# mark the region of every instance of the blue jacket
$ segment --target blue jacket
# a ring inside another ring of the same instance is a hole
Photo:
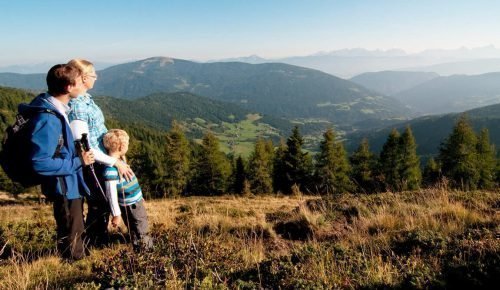
[[[32,147],[31,154],[31,158],[34,170],[38,173],[43,176],[41,187],[44,194],[49,197],[58,194],[62,195],[66,193],[67,199],[74,199],[82,197],[85,194],[89,194],[89,190],[83,178],[81,161],[77,154],[70,128],[64,118],[48,100],[49,94],[41,94],[34,99],[29,105],[25,104],[20,104],[19,109],[20,113],[31,108],[43,108],[52,110],[56,115],[45,113],[40,113],[33,117],[33,129],[31,139]],[[54,156],[61,134],[64,141],[58,158]]]

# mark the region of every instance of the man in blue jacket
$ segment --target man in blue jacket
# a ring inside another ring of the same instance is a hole
[[[67,116],[69,100],[78,96],[83,89],[81,71],[76,67],[64,64],[52,66],[46,77],[48,92],[37,96],[29,105],[20,105],[19,110],[22,114],[23,110],[38,109],[48,109],[53,113],[38,113],[33,118],[33,128],[31,140],[32,145],[31,158],[34,170],[43,176],[41,187],[44,194],[52,201],[57,230],[57,248],[64,258],[71,260],[81,259],[84,255],[84,247],[82,237],[84,230],[84,222],[82,196],[88,194],[89,190],[84,182],[82,174],[82,166],[88,165],[94,162],[92,151],[80,153],[76,151]]]

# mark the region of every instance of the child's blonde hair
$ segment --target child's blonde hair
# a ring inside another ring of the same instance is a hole
[[[81,70],[84,75],[90,74],[95,72],[95,70],[94,66],[90,61],[82,59],[73,59],[69,61],[68,64],[71,65],[75,66]]]
[[[111,129],[104,135],[103,140],[104,146],[108,151],[109,152],[115,152],[120,150],[120,146],[125,143],[129,143],[129,137],[125,130],[117,129]]]

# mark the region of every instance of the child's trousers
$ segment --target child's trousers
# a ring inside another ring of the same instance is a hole
[[[149,250],[151,249],[153,245],[152,240],[149,234],[148,220],[146,210],[144,204],[144,199],[134,204],[127,206],[120,206],[121,211],[123,220],[129,231],[131,235],[133,245],[136,250],[142,249]]]

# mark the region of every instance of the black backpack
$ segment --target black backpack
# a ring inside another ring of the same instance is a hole
[[[53,110],[42,108],[30,109],[22,113],[17,113],[15,122],[5,130],[4,137],[2,144],[2,149],[0,152],[0,164],[7,175],[12,181],[20,183],[24,187],[29,187],[39,185],[44,178],[33,169],[31,157],[31,136],[34,126],[32,120],[35,115],[41,113],[49,113],[58,116]],[[58,156],[64,143],[63,135],[60,135],[54,157]]]

